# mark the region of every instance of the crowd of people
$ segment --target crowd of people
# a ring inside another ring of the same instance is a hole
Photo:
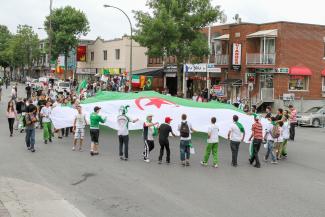
[[[74,90],[69,94],[60,93],[53,96],[51,89],[39,91],[34,90],[28,86],[25,89],[26,98],[18,97],[16,84],[13,88],[15,94],[11,94],[6,111],[9,127],[9,134],[12,138],[15,129],[21,133],[25,132],[25,142],[28,150],[35,153],[35,138],[36,128],[43,129],[43,140],[45,144],[53,142],[53,138],[57,137],[59,140],[72,134],[74,135],[72,146],[73,151],[83,151],[83,143],[85,136],[85,129],[88,124],[91,142],[90,147],[90,155],[93,156],[99,155],[100,128],[100,124],[105,123],[107,118],[100,115],[101,108],[96,106],[88,118],[84,113],[80,104],[83,97]],[[252,133],[249,137],[250,144],[249,153],[249,163],[258,168],[262,167],[258,156],[262,144],[267,150],[263,160],[267,162],[270,156],[272,164],[277,164],[279,160],[286,158],[288,141],[295,139],[295,127],[297,123],[296,115],[297,111],[291,104],[288,110],[278,109],[277,114],[273,116],[271,107],[267,107],[265,118],[268,122],[266,126],[262,127],[261,118],[254,106],[245,113],[254,116],[254,123],[251,128]],[[160,151],[158,161],[160,165],[163,161],[164,153],[166,150],[166,163],[171,163],[170,152],[169,137],[179,135],[180,139],[180,157],[181,165],[185,166],[189,166],[191,153],[195,152],[192,143],[192,133],[197,132],[190,123],[186,114],[181,115],[181,121],[178,126],[178,132],[174,132],[170,124],[173,121],[171,117],[166,117],[165,122],[161,124],[154,122],[154,118],[152,114],[148,114],[143,125],[143,133],[144,149],[142,155],[144,161],[148,163],[151,161],[150,154],[154,149],[156,136],[160,146]],[[119,146],[119,156],[121,160],[127,161],[129,157],[128,153],[129,149],[129,125],[139,121],[139,119],[132,119],[128,114],[128,106],[122,106],[119,110],[119,114],[116,118],[118,129],[117,133]],[[201,162],[202,166],[207,166],[211,154],[213,158],[212,163],[213,167],[217,168],[219,164],[218,154],[219,138],[219,131],[220,127],[215,117],[211,117],[210,125],[208,129],[205,153]],[[229,126],[228,138],[232,155],[231,165],[237,168],[238,162],[238,154],[240,146],[246,136],[246,132],[237,115],[234,115],[232,121],[233,125]],[[62,129],[54,129],[51,120],[51,114],[54,108],[60,106],[68,106],[77,110],[77,114],[74,118],[73,126]],[[93,91],[93,89],[87,87],[86,90]]]

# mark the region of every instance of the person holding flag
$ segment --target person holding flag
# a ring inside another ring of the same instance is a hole
[[[236,115],[234,115],[233,118],[233,124],[232,124],[228,133],[228,140],[230,140],[230,146],[232,154],[232,165],[233,167],[237,167],[238,163],[237,162],[239,147],[240,143],[244,140],[245,136],[245,130],[243,126],[239,121],[238,123],[239,117]]]
[[[144,150],[143,154],[144,158],[144,161],[148,163],[150,162],[149,155],[149,154],[154,148],[154,136],[159,133],[158,132],[157,128],[159,124],[158,122],[154,123],[153,124],[152,119],[153,115],[152,114],[148,114],[150,115],[147,115],[146,121],[143,126],[143,130],[144,146]]]
[[[117,132],[119,140],[119,155],[121,160],[123,160],[127,161],[128,159],[128,153],[129,135],[129,124],[130,122],[134,123],[138,121],[140,119],[135,119],[133,120],[129,117],[126,115],[128,111],[129,106],[121,106],[119,112],[121,113],[120,114],[117,118],[118,130]],[[124,147],[124,157],[123,154],[123,145]]]
[[[251,155],[250,156],[249,161],[252,166],[255,160],[255,164],[254,167],[259,168],[260,168],[260,163],[258,153],[260,149],[263,139],[263,127],[261,123],[260,122],[260,116],[256,115],[254,117],[255,122],[252,126],[252,134],[249,140],[250,141],[251,141],[253,137],[252,147],[253,151]]]
[[[99,137],[100,131],[99,127],[100,123],[105,123],[107,119],[105,116],[105,118],[101,118],[103,117],[99,115],[101,108],[97,106],[95,106],[94,111],[90,116],[90,127],[91,145],[91,149],[90,154],[91,156],[100,154],[99,153],[98,151],[99,143]]]

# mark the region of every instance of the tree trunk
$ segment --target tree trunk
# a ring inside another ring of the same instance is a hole
[[[64,59],[65,63],[64,75],[64,79],[65,81],[67,77],[68,67],[68,52],[66,52],[65,55],[65,61]]]
[[[183,79],[182,66],[180,62],[178,60],[177,63],[177,95],[178,97],[182,97],[183,95]]]

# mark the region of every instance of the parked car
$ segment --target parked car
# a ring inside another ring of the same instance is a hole
[[[71,89],[70,82],[66,82],[62,81],[63,82],[58,82],[55,86],[54,88],[56,92],[60,93],[64,93],[62,92],[67,91],[69,94],[71,91]]]
[[[310,126],[319,127],[324,125],[325,123],[325,106],[321,106],[317,107],[313,107],[308,110],[307,111],[302,113],[298,113],[297,117],[298,125],[301,126]]]

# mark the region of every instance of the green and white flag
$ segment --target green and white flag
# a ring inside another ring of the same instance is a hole
[[[220,130],[220,135],[226,138],[227,135],[230,128],[233,123],[232,118],[235,114],[239,116],[239,120],[245,129],[246,133],[246,142],[251,134],[251,128],[254,121],[253,116],[246,115],[240,110],[231,105],[217,102],[201,103],[186,99],[163,95],[152,91],[147,91],[136,93],[131,93],[109,92],[104,91],[93,97],[87,99],[82,103],[83,113],[88,117],[92,113],[95,106],[101,107],[101,115],[108,118],[104,125],[117,130],[117,118],[121,106],[129,105],[128,114],[131,118],[138,118],[142,121],[130,125],[130,130],[135,130],[142,129],[143,123],[146,119],[147,114],[153,114],[153,118],[154,122],[163,123],[167,115],[173,119],[171,125],[175,133],[178,133],[178,124],[180,124],[182,114],[187,114],[189,121],[194,129],[201,132],[207,132],[210,124],[211,117],[216,117]],[[55,107],[52,113],[52,120],[56,129],[59,129],[72,126],[77,111],[72,108]]]

